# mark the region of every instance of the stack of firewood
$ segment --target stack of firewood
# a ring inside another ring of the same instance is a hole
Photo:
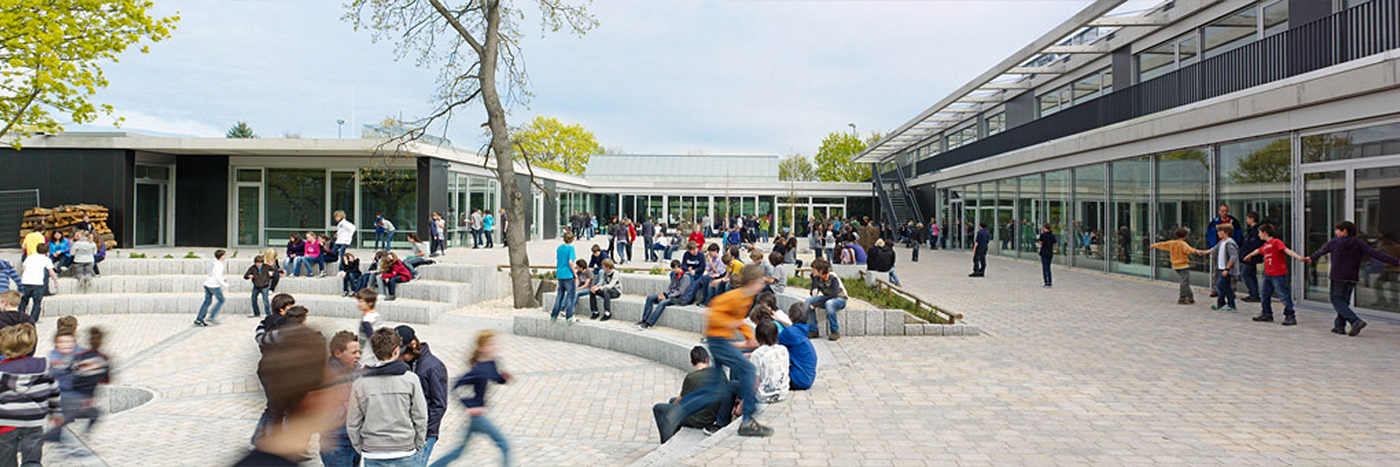
[[[101,205],[80,204],[59,206],[51,209],[39,207],[26,211],[21,229],[21,236],[27,235],[35,229],[42,223],[44,227],[44,234],[49,235],[54,231],[62,231],[66,236],[70,236],[79,223],[83,221],[83,216],[87,215],[98,240],[106,244],[107,248],[115,248],[117,244],[114,234],[106,224],[109,214],[108,208]]]

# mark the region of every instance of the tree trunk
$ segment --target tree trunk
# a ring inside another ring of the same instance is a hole
[[[505,233],[509,259],[513,301],[514,308],[527,308],[540,306],[534,297],[531,285],[528,253],[526,244],[528,225],[526,220],[523,197],[516,179],[512,146],[509,139],[505,113],[496,84],[499,48],[500,1],[488,1],[484,13],[487,19],[487,28],[481,56],[481,87],[483,102],[487,112],[488,124],[492,135],[490,146],[495,156],[497,177],[504,192],[503,200],[508,214],[508,227]]]

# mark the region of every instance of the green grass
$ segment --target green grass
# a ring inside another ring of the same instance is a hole
[[[882,290],[866,285],[865,281],[860,279],[841,279],[845,286],[848,296],[862,300],[883,309],[897,309],[905,311],[912,315],[934,324],[947,324],[946,320],[938,314],[925,309],[919,309],[914,302],[887,290]],[[787,282],[788,286],[806,290],[810,288],[811,280],[806,277],[790,277]]]
[[[129,254],[129,259],[145,259],[146,255],[143,253],[133,253]]]

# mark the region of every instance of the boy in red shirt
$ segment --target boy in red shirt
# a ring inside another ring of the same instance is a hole
[[[1277,228],[1271,224],[1263,224],[1258,231],[1259,238],[1264,241],[1263,246],[1245,256],[1246,261],[1256,255],[1262,255],[1264,259],[1264,282],[1262,286],[1261,297],[1262,313],[1252,320],[1259,322],[1272,322],[1271,296],[1276,289],[1284,306],[1284,326],[1296,325],[1293,303],[1290,290],[1288,274],[1289,274],[1287,256],[1304,261],[1304,257],[1290,249],[1277,237]]]

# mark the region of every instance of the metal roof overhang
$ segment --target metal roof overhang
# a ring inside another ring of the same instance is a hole
[[[1164,1],[1147,10],[1148,14],[1133,16],[1106,16],[1129,0],[1097,0],[1084,9],[906,122],[856,157],[855,162],[867,163],[880,162],[906,148],[909,144],[921,141],[964,120],[965,116],[960,114],[977,112],[1003,102],[1013,96],[1008,92],[1034,88],[1033,75],[1055,76],[1067,73],[1071,69],[1062,62],[1041,66],[1026,66],[1029,61],[1044,54],[1099,55],[1110,53],[1114,46],[1106,35],[1084,44],[1061,44],[1066,39],[1087,27],[1148,28],[1154,29],[1169,25],[1190,13],[1219,0],[1178,0],[1171,2]],[[953,104],[977,104],[972,107],[954,108]],[[1174,3],[1175,9],[1163,8],[1170,3]],[[1007,75],[1021,75],[1009,79]]]

